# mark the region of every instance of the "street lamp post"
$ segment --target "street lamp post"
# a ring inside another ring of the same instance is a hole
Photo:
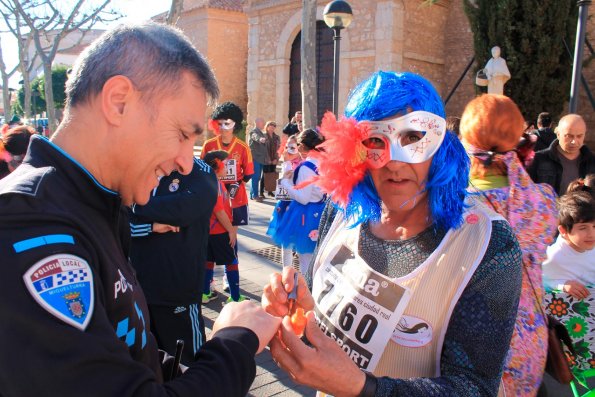
[[[576,113],[578,109],[578,102],[583,56],[583,48],[585,41],[585,36],[587,25],[588,10],[591,0],[579,0],[577,3],[579,10],[575,48],[574,56],[571,88],[569,106],[569,113]]]
[[[353,16],[352,10],[350,6],[346,1],[340,0],[335,0],[328,4],[327,4],[323,12],[324,20],[328,27],[332,28],[334,32],[333,40],[334,44],[334,58],[333,81],[333,112],[337,118],[338,116],[338,90],[339,84],[340,50],[340,42],[341,38],[340,34],[340,30],[348,27],[352,20]]]

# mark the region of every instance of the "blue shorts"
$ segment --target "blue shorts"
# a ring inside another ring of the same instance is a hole
[[[249,217],[248,212],[248,205],[244,205],[236,208],[233,208],[232,211],[233,216],[232,223],[233,226],[241,226],[248,225],[248,221]]]

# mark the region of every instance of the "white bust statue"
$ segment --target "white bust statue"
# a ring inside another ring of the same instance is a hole
[[[502,95],[503,93],[504,84],[512,77],[509,71],[505,60],[499,56],[501,52],[500,47],[496,46],[491,49],[492,57],[487,63],[485,67],[485,71],[488,79],[488,94],[498,94]]]

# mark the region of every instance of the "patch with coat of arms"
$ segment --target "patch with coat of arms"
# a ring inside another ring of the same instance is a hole
[[[51,314],[68,324],[80,329],[85,330],[92,316],[94,305],[94,291],[92,270],[87,262],[80,257],[68,254],[57,254],[45,258],[37,262],[27,270],[23,277],[26,287],[36,302]]]

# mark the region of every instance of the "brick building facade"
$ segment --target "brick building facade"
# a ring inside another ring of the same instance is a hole
[[[239,104],[246,112],[246,118],[251,124],[256,116],[274,120],[281,124],[287,122],[289,116],[290,76],[292,45],[301,30],[301,0],[186,0],[184,13],[178,24],[191,38],[212,63],[221,85],[222,101],[231,100]],[[463,7],[462,0],[441,0],[433,6],[425,6],[421,0],[349,0],[354,16],[350,26],[342,31],[340,68],[339,109],[343,109],[349,91],[372,72],[378,70],[412,71],[421,74],[431,81],[445,99],[473,56],[472,34]],[[446,106],[447,115],[460,115],[466,103],[476,95],[474,80],[474,68],[471,68]],[[595,148],[595,116],[584,89],[581,88],[579,113],[586,118],[590,132],[588,138],[590,147]],[[595,94],[595,68],[592,63],[582,71]],[[317,20],[322,20],[322,10],[329,0],[321,0],[317,2]],[[589,22],[588,37],[595,38],[595,23]],[[585,47],[585,54],[589,55],[589,49]]]

